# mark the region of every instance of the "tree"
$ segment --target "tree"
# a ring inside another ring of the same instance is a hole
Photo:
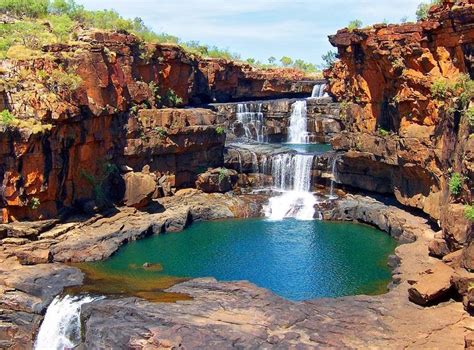
[[[256,63],[256,59],[254,58],[247,58],[246,62],[247,60],[247,64],[248,63],[252,65],[254,65]]]
[[[405,16],[401,18],[400,22],[403,23],[407,23],[408,21],[408,16]]]
[[[429,11],[432,6],[436,5],[440,5],[442,2],[442,0],[433,0],[429,3],[424,2],[419,4],[417,9],[416,14],[417,20],[426,20],[429,14]]]
[[[322,55],[322,58],[324,62],[323,66],[326,69],[330,68],[334,64],[337,59],[337,53],[333,51],[328,51],[327,53]]]
[[[358,29],[362,27],[363,23],[361,20],[356,19],[356,20],[351,21],[348,26],[348,30],[352,32],[353,30]]]
[[[283,66],[288,67],[292,65],[293,64],[293,60],[289,57],[285,56],[281,58],[280,61]]]
[[[268,58],[268,60],[269,64],[273,65],[276,61],[276,58],[272,56]]]

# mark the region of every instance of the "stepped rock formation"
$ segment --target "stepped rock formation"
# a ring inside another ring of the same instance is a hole
[[[473,130],[464,111],[456,111],[453,107],[460,106],[459,98],[452,101],[441,101],[433,96],[431,89],[434,83],[453,81],[466,74],[474,79],[474,3],[470,1],[446,1],[440,6],[431,7],[428,19],[414,24],[410,23],[398,25],[377,25],[367,29],[341,30],[329,40],[337,48],[340,59],[325,75],[329,81],[329,92],[342,103],[341,112],[345,130],[331,141],[336,149],[347,151],[337,163],[338,179],[341,183],[366,190],[384,193],[393,193],[401,204],[424,211],[443,228],[444,238],[452,251],[468,245],[473,236],[473,224],[464,217],[464,205],[472,203],[474,178],[474,139],[471,134]],[[451,172],[459,173],[464,180],[461,192],[458,196],[450,195],[448,187]],[[469,265],[474,255],[467,254],[463,265]]]
[[[187,105],[213,101],[224,102],[231,99],[297,96],[303,93],[310,94],[313,83],[304,81],[302,73],[290,70],[256,70],[249,65],[218,59],[197,59],[174,45],[144,45],[134,35],[92,31],[80,31],[73,45],[55,45],[44,47],[45,58],[32,61],[3,61],[0,73],[0,109],[9,109],[14,116],[28,124],[27,128],[6,128],[0,140],[0,206],[4,222],[14,219],[52,218],[69,207],[78,206],[92,210],[103,202],[104,188],[115,188],[111,200],[120,202],[124,193],[123,180],[106,166],[113,164],[120,165],[120,172],[139,171],[151,172],[158,185],[156,196],[169,195],[174,188],[193,186],[197,176],[208,168],[222,165],[225,136],[216,131],[216,126],[223,122],[216,114],[208,110],[196,109],[185,110],[159,109],[165,105]]]

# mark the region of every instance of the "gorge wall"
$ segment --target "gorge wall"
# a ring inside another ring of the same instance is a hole
[[[198,174],[212,167],[222,166],[225,136],[218,126],[223,123],[222,117],[209,110],[197,109],[169,109],[163,108],[242,99],[259,99],[298,96],[311,93],[313,83],[297,71],[276,69],[257,70],[248,65],[219,59],[203,59],[193,56],[174,45],[145,44],[130,34],[79,30],[73,45],[55,45],[43,47],[44,57],[31,60],[3,60],[0,71],[0,110],[8,110],[15,119],[3,123],[0,144],[0,206],[3,222],[18,219],[33,219],[53,217],[73,206],[93,211],[107,200],[128,203],[141,206],[144,197],[168,195],[177,188],[193,186]],[[142,189],[137,178],[144,178],[151,185]],[[152,181],[157,185],[153,194]]]
[[[433,245],[432,253],[442,255],[464,246],[472,253],[464,261],[471,269],[473,260],[472,247],[473,223],[464,216],[466,205],[472,204],[474,176],[474,149],[473,126],[468,117],[468,110],[472,111],[474,67],[474,5],[472,1],[445,1],[442,5],[432,7],[427,21],[397,25],[378,25],[368,28],[350,31],[345,29],[330,37],[330,43],[338,49],[339,60],[324,74],[329,81],[329,92],[341,102],[341,114],[345,130],[331,141],[335,149],[345,152],[337,163],[338,179],[341,183],[371,191],[393,194],[401,204],[424,211],[443,228],[443,238]],[[449,183],[454,174],[460,175],[462,183],[457,194],[449,192]]]

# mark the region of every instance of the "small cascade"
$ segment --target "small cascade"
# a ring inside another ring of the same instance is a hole
[[[262,110],[262,103],[239,103],[237,106],[237,114],[236,112],[237,119],[243,126],[245,132],[245,136],[249,139],[251,139],[262,143],[266,140],[265,133],[264,116]]]
[[[312,98],[319,98],[328,96],[326,92],[325,94],[325,90],[327,85],[326,83],[319,83],[315,85],[314,86],[312,92]]]
[[[272,160],[272,172],[275,189],[284,193],[280,196],[270,198],[269,203],[265,211],[266,217],[272,220],[281,220],[285,218],[295,218],[299,220],[313,220],[315,212],[314,206],[317,202],[311,191],[311,173],[314,155],[292,154],[278,154]]]
[[[336,165],[338,157],[337,158],[337,154],[332,160],[331,165],[331,175],[330,192],[329,199],[332,200],[337,199],[338,197],[338,196],[334,194],[334,185],[336,181]]]
[[[257,155],[255,152],[251,152],[252,160],[252,172],[255,173],[259,173],[259,163]]]
[[[81,332],[80,311],[83,304],[89,303],[98,299],[87,296],[71,296],[67,295],[62,298],[58,296],[53,301],[48,308],[38,334],[34,348],[36,350],[51,350],[55,349],[59,350],[75,348],[81,341]]]
[[[306,100],[305,100],[295,102],[292,106],[292,113],[290,119],[290,125],[288,131],[288,142],[292,144],[303,144],[308,143],[307,118],[307,107]]]

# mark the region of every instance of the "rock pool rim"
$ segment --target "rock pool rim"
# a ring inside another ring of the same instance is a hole
[[[350,222],[316,220],[300,222],[292,229],[288,229],[297,221],[293,219],[273,221],[262,218],[215,220],[198,223],[175,235],[167,233],[149,236],[144,240],[120,248],[120,252],[103,261],[76,265],[87,275],[82,287],[74,288],[75,293],[109,294],[113,297],[134,296],[158,302],[183,300],[182,296],[171,296],[162,295],[164,299],[155,296],[180,283],[197,278],[213,278],[220,282],[232,282],[247,281],[280,297],[293,301],[313,300],[327,297],[334,298],[361,295],[377,295],[387,293],[392,282],[392,267],[387,264],[397,245],[397,241],[381,235],[382,231],[372,225]],[[144,272],[141,268],[143,262],[163,263],[165,271],[162,275]],[[100,283],[91,286],[90,282],[110,279],[109,290]],[[291,252],[279,255],[287,244],[294,244]],[[286,235],[274,236],[282,228],[291,230]],[[127,285],[137,286],[136,290],[121,286],[121,277]],[[372,256],[366,259],[361,252],[372,250]],[[262,271],[275,277],[262,277]],[[275,258],[269,253],[275,253],[280,258]],[[294,232],[299,232],[301,236],[295,236]],[[212,248],[201,248],[203,244]],[[255,254],[255,247],[261,248]],[[337,271],[333,266],[341,266]],[[253,256],[254,262],[248,263]],[[349,254],[344,259],[340,256]],[[198,240],[200,246],[196,248]]]

